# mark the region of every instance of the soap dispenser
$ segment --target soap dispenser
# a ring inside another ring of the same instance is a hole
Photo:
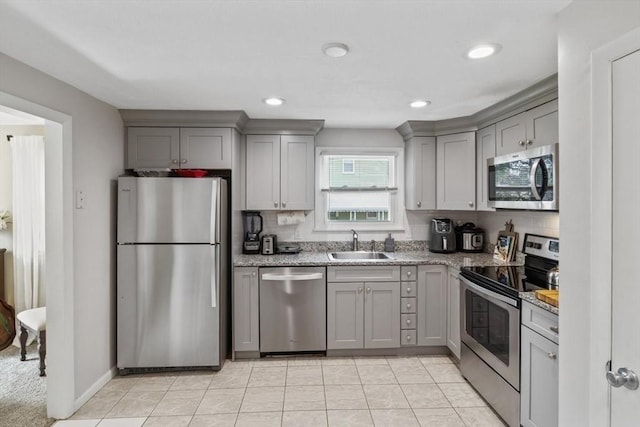
[[[387,238],[385,239],[384,244],[384,251],[387,252],[394,252],[395,250],[395,242],[393,238],[391,237],[391,233],[389,233]]]

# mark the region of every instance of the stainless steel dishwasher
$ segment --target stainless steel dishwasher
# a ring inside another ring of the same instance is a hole
[[[274,267],[274,268],[259,268],[260,326],[260,353],[311,352],[326,351],[326,267]]]

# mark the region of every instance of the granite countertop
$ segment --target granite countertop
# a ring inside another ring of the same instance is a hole
[[[426,264],[447,265],[458,269],[463,266],[505,265],[502,263],[494,260],[492,254],[484,253],[463,253],[441,254],[432,253],[424,250],[419,251],[385,252],[391,259],[385,260],[330,260],[327,252],[314,252],[304,251],[298,254],[292,255],[279,254],[275,255],[236,255],[233,263],[235,267],[263,267],[286,266],[338,266],[361,265],[413,265]],[[510,265],[520,265],[515,262]]]
[[[521,299],[550,312],[557,315],[559,314],[559,309],[547,303],[540,300],[535,297],[535,292],[521,292],[519,295]]]

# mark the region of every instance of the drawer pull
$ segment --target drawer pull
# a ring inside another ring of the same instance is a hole
[[[410,271],[409,272],[408,270],[407,275],[409,278],[412,274],[412,272]]]
[[[406,290],[408,294],[409,293],[411,292],[411,288],[409,287],[408,286]]]
[[[411,319],[407,319],[406,321],[407,325],[410,325],[411,323]]]
[[[407,309],[410,309],[411,308],[411,304],[409,303],[407,303],[406,306]]]
[[[411,341],[412,338],[411,335],[407,335],[406,337],[407,341]]]
[[[557,359],[557,355],[556,354],[552,352],[553,353],[548,353],[548,356],[549,358],[554,360]]]
[[[549,328],[552,332],[557,333],[559,333],[559,327],[555,326],[550,326]]]

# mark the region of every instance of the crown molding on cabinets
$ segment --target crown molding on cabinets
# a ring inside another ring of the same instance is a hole
[[[153,110],[131,109],[120,109],[119,111],[124,123],[128,127],[215,127],[234,128],[241,131],[250,119],[245,112],[240,110],[220,111],[186,110]]]
[[[245,135],[273,134],[288,135],[317,135],[324,125],[324,120],[306,120],[284,119],[249,119],[242,131]]]
[[[131,109],[120,109],[119,111],[126,127],[216,127],[233,128],[244,134],[271,134],[316,135],[324,127],[324,120],[262,119],[250,119],[245,112],[240,110],[220,111],[194,110],[153,110]]]
[[[439,136],[454,133],[473,131],[480,129],[535,107],[558,97],[558,86],[557,73],[546,78],[526,89],[487,108],[469,116],[436,121],[407,121],[396,128],[397,132],[401,134],[404,140],[419,136]]]

